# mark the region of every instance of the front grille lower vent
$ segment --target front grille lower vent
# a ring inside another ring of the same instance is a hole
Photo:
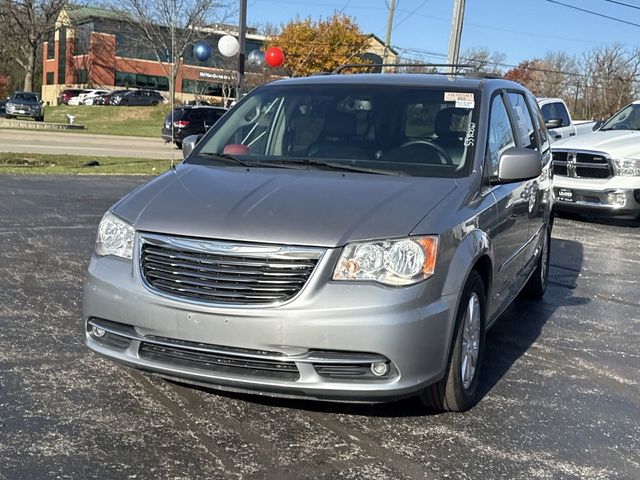
[[[204,370],[214,373],[267,378],[294,381],[299,378],[299,372],[294,362],[255,358],[232,355],[228,355],[221,352],[207,351],[198,351],[170,346],[159,345],[143,342],[140,347],[139,353],[142,358],[175,366]]]
[[[145,282],[153,289],[169,295],[194,301],[216,304],[247,305],[265,305],[285,302],[299,293],[313,272],[322,254],[322,250],[302,247],[269,246],[220,242],[143,234],[141,238],[140,269]]]

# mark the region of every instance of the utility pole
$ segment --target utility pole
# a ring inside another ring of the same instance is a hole
[[[384,48],[383,63],[389,63],[388,59],[389,53],[391,36],[393,25],[393,20],[395,8],[395,0],[389,0],[389,6],[388,19],[385,39]],[[388,67],[382,67],[383,74]]]
[[[241,99],[244,81],[246,50],[246,26],[247,4],[247,0],[240,0],[239,17],[239,43],[238,66],[238,81],[236,91],[236,101]]]
[[[453,12],[452,16],[448,52],[447,63],[451,64],[455,64],[459,63],[459,55],[462,30],[465,6],[465,0],[453,0]],[[455,73],[455,67],[450,67],[450,73]]]

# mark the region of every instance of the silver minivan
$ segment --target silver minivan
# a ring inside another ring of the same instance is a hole
[[[486,331],[519,293],[539,299],[547,286],[553,204],[549,140],[534,97],[520,85],[506,80],[434,75],[364,74],[317,76],[277,81],[253,90],[200,139],[185,139],[185,161],[118,201],[102,218],[83,294],[88,348],[114,361],[177,381],[224,390],[287,397],[378,403],[417,394],[430,409],[462,411],[476,404]]]

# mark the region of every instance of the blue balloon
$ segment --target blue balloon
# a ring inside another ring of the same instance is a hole
[[[212,50],[209,44],[203,41],[200,41],[195,44],[193,48],[193,53],[196,59],[203,62],[207,61],[211,56]]]

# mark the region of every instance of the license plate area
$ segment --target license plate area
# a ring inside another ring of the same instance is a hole
[[[573,191],[569,189],[564,188],[560,188],[559,190],[558,188],[558,199],[562,201],[569,202],[573,202],[574,200]]]

